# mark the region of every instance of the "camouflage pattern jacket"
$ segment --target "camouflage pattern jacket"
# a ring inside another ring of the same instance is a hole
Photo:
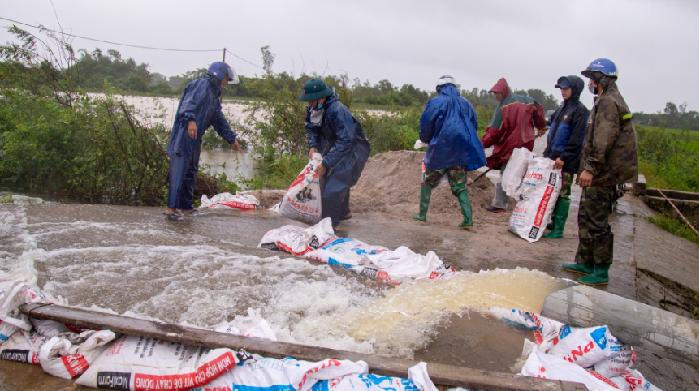
[[[581,157],[581,161],[578,175],[585,169],[593,174],[592,186],[611,186],[624,183],[636,183],[638,175],[638,157],[636,134],[632,119],[632,114],[620,93],[614,80],[603,86],[603,92],[596,100],[588,121]]]

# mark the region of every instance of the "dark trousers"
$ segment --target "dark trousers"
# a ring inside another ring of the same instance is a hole
[[[189,210],[193,209],[193,193],[197,178],[199,158],[201,151],[201,143],[185,142],[182,148],[182,154],[170,154],[169,189],[167,201],[167,207],[185,210]]]
[[[323,197],[322,200],[322,218],[330,217],[332,222],[332,226],[335,227],[339,226],[340,217],[344,217],[350,213],[349,203],[350,195],[350,190],[348,187],[344,192],[343,196],[331,199]]]
[[[578,216],[579,236],[579,243],[575,259],[576,264],[596,265],[613,264],[613,249],[614,237],[607,219],[612,211],[612,206],[618,198],[615,186],[605,186],[601,187],[584,187],[582,193]]]

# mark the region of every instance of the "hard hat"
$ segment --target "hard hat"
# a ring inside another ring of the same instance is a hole
[[[453,84],[455,85],[456,83],[453,77],[448,75],[445,75],[438,79],[436,86],[437,87],[447,84]]]
[[[227,63],[223,62],[215,62],[210,65],[208,69],[208,73],[218,81],[221,82],[224,78],[228,78],[230,84],[238,84],[239,80],[238,76],[234,70]]]
[[[610,60],[606,58],[598,58],[590,63],[588,67],[580,73],[585,77],[592,78],[593,72],[600,72],[606,76],[617,78],[618,76],[618,70],[615,64]]]

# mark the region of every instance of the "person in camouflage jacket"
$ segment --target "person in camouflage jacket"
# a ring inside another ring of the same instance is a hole
[[[562,265],[565,270],[585,274],[578,282],[588,285],[598,285],[607,284],[609,280],[608,272],[613,260],[613,242],[614,236],[608,221],[614,203],[618,198],[617,185],[637,181],[638,167],[636,135],[631,112],[617,88],[616,81],[618,74],[615,64],[607,59],[601,58],[592,62],[581,74],[590,79],[590,90],[597,95],[594,106],[591,111],[584,140],[578,177],[578,184],[583,188],[578,216],[579,234],[579,243],[574,264]]]

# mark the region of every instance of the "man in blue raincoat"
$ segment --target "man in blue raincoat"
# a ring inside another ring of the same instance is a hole
[[[321,79],[311,79],[304,85],[300,100],[308,103],[305,124],[309,149],[309,161],[314,153],[321,153],[323,157],[323,163],[316,169],[321,178],[322,204],[322,218],[331,217],[333,229],[337,229],[340,221],[350,219],[352,215],[349,206],[350,188],[356,184],[360,177],[370,153],[370,144],[359,122],[355,119],[347,108],[339,101],[339,97],[332,87],[327,87]]]
[[[199,159],[201,151],[202,136],[211,125],[223,139],[229,142],[234,150],[241,152],[240,146],[223,113],[220,99],[223,87],[229,83],[237,84],[239,80],[233,69],[224,62],[215,62],[209,67],[207,75],[191,82],[186,86],[180,101],[166,152],[170,155],[169,190],[167,201],[166,215],[169,220],[178,221],[183,219],[183,214],[190,214],[195,212],[192,204],[194,187],[196,183]]]
[[[470,102],[461,96],[451,76],[442,76],[437,82],[437,91],[439,95],[428,102],[420,120],[420,140],[428,145],[424,161],[426,169],[423,175],[421,189],[420,212],[412,218],[419,221],[426,221],[426,214],[429,206],[432,189],[437,186],[443,175],[447,174],[453,195],[458,198],[464,220],[459,226],[463,229],[469,229],[473,228],[472,213],[468,190],[466,189],[467,171],[475,170],[485,165],[486,160],[483,146],[476,132],[478,125],[477,116]]]

